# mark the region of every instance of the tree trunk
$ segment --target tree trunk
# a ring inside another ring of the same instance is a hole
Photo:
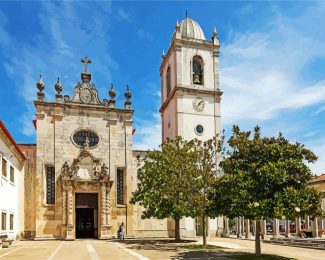
[[[204,215],[202,217],[202,221],[203,235],[203,246],[205,247],[207,246],[206,231],[206,221],[205,223],[206,219]]]
[[[256,219],[256,227],[255,231],[256,229],[255,236],[255,252],[256,256],[261,256],[261,244],[260,240],[261,226],[260,219]]]
[[[177,242],[181,241],[180,234],[180,219],[175,219],[175,241],[177,241]]]

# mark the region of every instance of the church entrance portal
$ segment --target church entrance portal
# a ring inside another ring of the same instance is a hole
[[[76,207],[75,211],[76,215],[76,238],[98,238],[98,193],[76,193]]]

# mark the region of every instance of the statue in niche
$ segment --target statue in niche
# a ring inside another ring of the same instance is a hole
[[[202,65],[198,59],[200,58],[196,57],[193,60],[193,83],[196,84],[202,84],[202,76],[203,72]]]
[[[101,166],[100,179],[103,180],[109,180],[109,177],[108,168],[105,164],[104,162]]]
[[[62,176],[70,178],[72,177],[72,173],[70,169],[70,166],[69,166],[67,161],[66,160],[62,167],[61,172],[62,172]]]
[[[101,169],[100,171],[100,165],[98,163],[94,165],[93,170],[93,177],[97,178],[98,177],[99,177]]]
[[[86,137],[83,144],[83,149],[88,150],[90,146],[89,138],[87,135]]]

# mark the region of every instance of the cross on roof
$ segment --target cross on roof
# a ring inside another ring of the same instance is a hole
[[[91,62],[91,60],[86,57],[83,59],[81,59],[81,62],[84,63],[85,68],[84,72],[87,73],[88,73],[88,64],[92,63]]]

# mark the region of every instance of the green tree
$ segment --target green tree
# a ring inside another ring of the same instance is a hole
[[[293,217],[295,208],[301,208],[301,213],[307,212],[311,215],[315,215],[320,214],[319,203],[319,195],[313,190],[306,188],[307,183],[312,177],[311,172],[305,162],[314,163],[317,159],[314,153],[307,149],[301,143],[291,143],[280,134],[276,137],[261,137],[259,126],[254,128],[254,133],[242,131],[238,126],[234,126],[232,134],[228,141],[229,149],[221,163],[224,174],[219,180],[213,196],[214,202],[212,210],[216,213],[231,217],[243,216],[247,218],[256,220],[255,247],[256,256],[261,254],[260,239],[260,220],[268,218],[280,218],[284,215]],[[310,203],[302,203],[307,198]]]
[[[130,202],[133,204],[138,203],[145,208],[142,214],[142,218],[146,218],[155,217],[161,219],[170,217],[174,219],[175,223],[175,240],[180,241],[180,219],[185,216],[192,216],[195,214],[189,204],[192,189],[191,184],[192,182],[188,180],[193,175],[193,141],[187,141],[180,137],[177,137],[173,140],[168,138],[161,146],[161,151],[156,150],[148,152],[144,160],[143,165],[138,171],[138,179],[137,190],[132,195]]]
[[[193,153],[193,171],[191,171],[194,175],[188,180],[192,182],[191,185],[192,190],[191,195],[190,206],[196,214],[194,215],[202,218],[203,238],[203,245],[206,246],[207,244],[206,238],[207,232],[207,228],[206,221],[207,217],[216,217],[213,211],[210,210],[212,202],[210,194],[214,192],[214,188],[217,182],[219,174],[218,167],[219,162],[218,157],[221,153],[220,149],[221,145],[220,144],[222,140],[220,140],[216,137],[206,141],[202,141],[194,138]]]

